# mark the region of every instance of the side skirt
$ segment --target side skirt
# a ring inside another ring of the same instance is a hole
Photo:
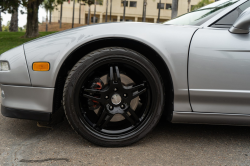
[[[190,112],[180,112],[174,111],[173,114],[172,123],[184,123],[203,124],[209,124],[228,125],[235,125],[246,126],[250,126],[250,115],[242,114],[230,114],[216,113]]]
[[[3,116],[13,118],[24,119],[40,121],[49,121],[51,116],[51,113],[47,112],[41,112],[35,111],[23,110],[10,108],[2,106],[1,107],[1,112]]]

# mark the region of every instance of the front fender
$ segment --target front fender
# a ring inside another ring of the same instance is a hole
[[[32,85],[44,87],[54,87],[58,73],[65,59],[77,48],[84,44],[94,40],[106,38],[115,38],[115,37],[132,39],[144,43],[156,51],[160,55],[167,65],[170,71],[173,81],[175,96],[174,95],[175,110],[182,111],[191,111],[188,97],[187,74],[187,66],[188,50],[191,38],[197,27],[186,27],[165,25],[161,24],[139,23],[112,23],[108,24],[102,24],[78,28],[56,34],[24,44],[28,67],[29,68]],[[32,70],[32,64],[37,61],[48,61],[51,65],[50,71],[46,72],[36,72]]]

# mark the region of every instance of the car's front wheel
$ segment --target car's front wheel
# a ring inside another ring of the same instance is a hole
[[[163,85],[159,74],[153,64],[143,56],[136,52],[128,49],[115,47],[117,48],[106,48],[95,51],[83,57],[73,68],[69,74],[64,87],[63,102],[66,116],[73,129],[79,134],[89,141],[102,146],[125,146],[133,143],[143,138],[146,134],[150,132],[160,119],[163,110],[164,100],[164,94]]]

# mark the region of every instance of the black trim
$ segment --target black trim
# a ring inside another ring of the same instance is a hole
[[[32,111],[28,110],[15,109],[2,106],[1,107],[1,112],[3,116],[13,118],[24,119],[40,121],[49,121],[50,119],[51,113],[45,112]]]

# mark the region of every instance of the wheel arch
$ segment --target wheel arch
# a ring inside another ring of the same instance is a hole
[[[146,44],[141,42],[137,40],[125,38],[111,37],[113,38],[103,38],[91,41],[84,44],[80,46],[71,52],[60,67],[59,71],[56,77],[55,88],[53,100],[53,113],[55,113],[61,106],[62,97],[64,85],[67,77],[68,73],[77,62],[85,55],[95,50],[107,47],[122,47],[130,49],[140,53],[152,62],[157,69],[161,76],[165,87],[165,100],[167,101],[164,108],[164,113],[166,116],[168,121],[171,121],[174,108],[173,104],[174,94],[174,90],[172,78],[170,71],[167,65],[160,55],[151,47]],[[167,70],[167,75],[166,73]]]

